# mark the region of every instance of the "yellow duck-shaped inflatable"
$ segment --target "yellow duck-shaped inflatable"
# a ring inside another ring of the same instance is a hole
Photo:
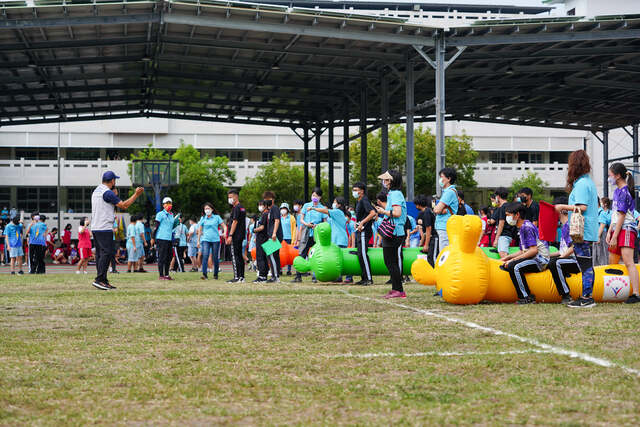
[[[482,249],[477,246],[482,230],[482,223],[478,216],[452,216],[447,223],[447,229],[450,245],[442,250],[436,260],[434,269],[422,256],[412,264],[412,275],[417,282],[426,285],[435,285],[437,290],[442,289],[442,296],[445,301],[454,304],[474,304],[485,301],[509,303],[517,301],[517,294],[507,271],[501,269],[502,262],[488,257]],[[593,268],[595,275],[593,297],[597,302],[621,302],[627,299],[632,292],[626,267],[622,265],[610,265]],[[549,269],[542,272],[527,274],[529,287],[537,302],[560,302],[561,298],[558,293]],[[581,274],[566,277],[572,298],[579,297],[582,289]]]

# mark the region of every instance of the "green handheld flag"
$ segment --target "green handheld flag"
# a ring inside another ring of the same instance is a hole
[[[280,249],[282,245],[281,244],[278,240],[274,240],[270,239],[261,245],[267,256],[271,255],[272,254],[276,251]]]

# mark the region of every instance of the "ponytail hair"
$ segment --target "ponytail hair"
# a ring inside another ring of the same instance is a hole
[[[628,170],[622,163],[617,162],[610,165],[609,169],[614,175],[618,175],[625,180],[627,186],[631,196],[635,198],[635,184],[632,172]]]

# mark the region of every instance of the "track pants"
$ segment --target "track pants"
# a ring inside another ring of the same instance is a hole
[[[402,270],[401,266],[402,254],[401,254],[404,237],[395,236],[389,239],[383,238],[383,256],[386,267],[389,271],[392,284],[392,289],[401,292],[403,291],[402,278]]]
[[[371,267],[370,260],[368,254],[369,241],[370,241],[372,236],[372,232],[365,230],[361,232],[356,232],[356,245],[359,263],[361,268],[362,274],[362,280],[367,280],[372,281]]]
[[[29,245],[29,253],[31,265],[31,274],[45,274],[45,264],[44,257],[45,259],[46,246],[42,245],[33,245]]]
[[[176,259],[176,263],[174,267],[178,272],[184,272],[184,256],[186,248],[186,246],[174,246],[173,249],[173,255]]]
[[[244,259],[242,255],[243,251],[243,240],[232,240],[231,255],[234,274],[234,278],[237,279],[244,278],[245,273],[244,272]]]
[[[513,284],[517,293],[519,300],[530,296],[535,297],[531,293],[527,283],[525,273],[533,273],[542,271],[538,268],[538,264],[535,259],[525,259],[508,262],[507,268]]]
[[[595,277],[593,266],[592,247],[593,246],[592,242],[574,243],[574,249],[582,274],[582,297],[591,297],[593,290],[593,285]]]
[[[169,275],[169,267],[171,258],[172,242],[169,240],[165,240],[157,239],[156,244],[158,251],[158,264],[159,276],[164,277]]]
[[[315,245],[315,241],[313,237],[309,237],[306,245],[302,251],[299,255],[304,258],[307,258],[309,252],[311,248]],[[296,272],[296,278],[301,278],[302,274],[300,272]]]
[[[261,278],[266,279],[268,272],[269,267],[266,254],[262,246],[262,242],[257,242],[256,247],[256,259],[258,270],[258,277]]]
[[[95,281],[99,283],[108,283],[107,273],[109,265],[113,256],[115,248],[114,249],[113,231],[109,230],[93,231],[93,234],[96,251],[95,258],[96,256],[96,266],[97,274]]]
[[[555,284],[559,294],[563,297],[569,295],[570,291],[566,281],[566,276],[569,274],[576,274],[581,272],[579,265],[576,259],[572,258],[566,258],[552,257],[548,265],[548,269],[550,270]]]
[[[280,262],[279,249],[271,254],[267,257],[272,276],[272,278],[277,279],[279,279],[280,269]]]

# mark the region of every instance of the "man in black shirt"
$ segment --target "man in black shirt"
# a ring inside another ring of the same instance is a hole
[[[497,248],[501,258],[507,256],[509,252],[509,248],[513,240],[518,233],[517,227],[510,225],[506,222],[506,214],[505,207],[508,201],[508,190],[505,188],[498,188],[496,191],[496,200],[499,206],[495,211],[492,219],[497,225],[496,236],[494,240],[494,246]]]
[[[524,187],[517,194],[520,199],[520,202],[526,206],[527,211],[526,215],[526,219],[530,220],[534,225],[538,226],[539,212],[539,206],[537,202],[533,201],[533,192],[529,187]]]
[[[256,235],[256,261],[258,269],[258,276],[254,282],[255,283],[262,283],[267,281],[268,263],[266,255],[262,246],[268,239],[268,235],[267,230],[269,210],[266,207],[265,201],[261,200],[258,207],[260,215],[255,225],[254,231]]]
[[[427,259],[433,268],[435,264],[435,248],[437,240],[437,233],[434,227],[435,220],[435,216],[432,210],[428,207],[430,204],[429,198],[423,195],[419,195],[413,200],[416,207],[420,212],[417,219],[417,223],[421,228],[421,244],[422,248],[421,252],[427,254]]]
[[[352,195],[357,201],[355,210],[356,216],[356,246],[360,265],[362,273],[362,280],[356,283],[359,285],[369,285],[373,284],[370,261],[367,252],[372,236],[372,225],[376,218],[377,214],[371,203],[365,193],[366,189],[366,185],[362,182],[357,182],[352,189]]]
[[[283,238],[282,228],[280,226],[280,211],[275,202],[275,194],[271,191],[265,191],[263,194],[263,198],[268,212],[267,237],[275,241],[281,242]],[[269,282],[280,282],[279,276],[280,270],[280,262],[279,249],[268,256],[269,265],[271,269],[272,276]]]
[[[228,236],[226,240],[227,245],[231,245],[231,253],[234,276],[232,280],[227,281],[227,283],[242,283],[245,281],[244,272],[244,260],[242,252],[243,242],[246,237],[246,213],[245,209],[240,203],[238,199],[238,191],[234,190],[229,190],[228,195],[228,203],[233,206],[230,219],[231,223]]]

